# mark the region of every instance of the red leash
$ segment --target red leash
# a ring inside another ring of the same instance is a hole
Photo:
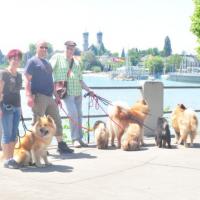
[[[90,129],[89,129],[83,126],[78,123],[70,116],[68,114],[62,106],[62,105],[61,101],[58,105],[60,106],[61,110],[65,113],[66,117],[68,117],[72,123],[80,128],[87,130],[89,132],[92,130]]]
[[[88,97],[91,98],[92,102],[91,100],[92,103],[94,99],[95,101],[95,107],[98,111],[99,107],[100,107],[103,112],[107,115],[109,119],[113,122],[122,130],[123,130],[125,129],[121,127],[120,124],[119,124],[111,118],[101,105],[99,103],[99,98],[98,100],[97,96],[92,96],[94,97],[90,96],[92,97]]]

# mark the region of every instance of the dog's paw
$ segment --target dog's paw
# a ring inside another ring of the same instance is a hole
[[[189,144],[185,142],[184,145],[185,148],[191,147],[189,146],[191,145],[187,145]]]
[[[147,146],[147,144],[143,142],[141,142],[141,146],[143,147]]]
[[[112,147],[116,147],[116,145],[115,144],[111,144]]]
[[[36,165],[35,163],[36,167],[40,168],[44,168],[45,166],[45,164],[36,163]]]
[[[44,166],[52,166],[53,164],[49,162],[44,164],[46,165]]]
[[[189,146],[190,147],[192,148],[194,146],[193,143],[190,143]]]

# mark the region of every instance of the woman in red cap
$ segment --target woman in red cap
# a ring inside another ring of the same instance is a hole
[[[15,169],[19,167],[15,160],[14,161],[13,156],[16,140],[16,135],[17,135],[20,118],[21,110],[21,105],[20,90],[22,87],[22,77],[20,73],[16,71],[20,65],[22,57],[22,53],[21,51],[17,49],[13,49],[8,52],[7,57],[9,63],[8,67],[0,72],[0,104],[1,116],[0,120],[2,125],[2,146],[4,161],[4,167],[9,168],[15,168]]]

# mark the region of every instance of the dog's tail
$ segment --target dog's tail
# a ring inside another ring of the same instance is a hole
[[[198,126],[198,119],[196,115],[194,115],[191,119],[190,125],[191,129],[192,132],[196,133]]]

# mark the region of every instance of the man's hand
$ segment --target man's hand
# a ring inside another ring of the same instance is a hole
[[[35,100],[35,96],[31,95],[27,96],[27,103],[29,107],[33,108],[35,103],[34,100]]]
[[[61,105],[62,107],[62,103],[61,100],[57,94],[55,97],[55,101],[57,105]]]
[[[95,95],[94,91],[91,90],[88,92],[90,94],[88,95],[94,97]]]

